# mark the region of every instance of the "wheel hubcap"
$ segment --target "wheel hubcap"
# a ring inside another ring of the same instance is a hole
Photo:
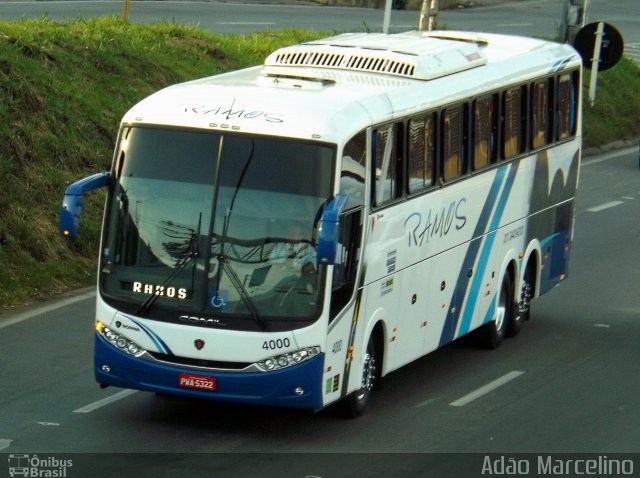
[[[500,294],[498,306],[496,311],[495,326],[497,333],[504,336],[504,329],[507,311],[506,306],[508,300],[508,288],[503,284]]]
[[[496,330],[501,333],[506,313],[506,310],[504,306],[499,306],[497,309],[495,322]]]
[[[362,390],[365,394],[373,390],[375,374],[375,369],[376,365],[374,356],[367,352],[364,363],[363,370]]]
[[[528,313],[530,306],[531,299],[532,293],[531,294],[532,289],[531,285],[525,280],[522,285],[521,294],[519,305],[519,312],[524,315]]]

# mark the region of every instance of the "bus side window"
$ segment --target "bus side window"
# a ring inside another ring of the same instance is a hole
[[[340,183],[340,193],[348,196],[348,201],[345,207],[347,209],[359,206],[363,206],[365,202],[365,186],[366,154],[366,131],[361,131],[348,141],[343,150]]]
[[[497,94],[476,100],[473,105],[473,115],[472,119],[473,125],[473,170],[475,171],[487,166],[495,161],[497,122]]]
[[[524,118],[523,114],[524,110],[523,102],[524,96],[522,87],[517,87],[505,91],[503,94],[502,135],[502,147],[503,159],[510,159],[523,151],[524,142],[523,140],[525,131],[523,122]]]
[[[560,76],[558,80],[558,88],[557,117],[558,121],[557,128],[557,140],[564,140],[575,134],[575,130],[576,122],[575,118],[576,104],[576,80],[577,74],[565,73]]]
[[[462,129],[463,125],[462,110],[462,105],[449,108],[443,112],[442,119],[442,137],[443,141],[442,148],[441,178],[443,182],[449,181],[456,178],[462,174],[463,158],[463,142]]]
[[[434,181],[435,151],[436,125],[436,117],[435,113],[431,113],[422,118],[417,118],[409,120],[408,127],[408,190],[411,195],[427,189],[433,185]]]
[[[396,123],[374,130],[373,146],[374,156],[374,204],[379,207],[401,196],[402,160],[402,123]]]
[[[549,80],[544,80],[533,84],[531,88],[531,108],[530,119],[531,141],[531,148],[536,149],[544,146],[550,142],[550,129],[551,121],[549,105],[553,82]]]

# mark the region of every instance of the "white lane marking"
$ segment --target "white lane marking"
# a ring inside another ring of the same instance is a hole
[[[531,23],[513,23],[509,24],[497,24],[494,26],[499,27],[507,28],[510,27],[526,27],[533,26],[533,24]]]
[[[13,440],[7,439],[0,439],[0,450],[3,450],[9,447],[11,444]]]
[[[54,422],[50,422],[38,421],[34,423],[44,426],[60,426],[60,423]]]
[[[426,400],[416,405],[416,407],[421,407],[426,406],[432,403],[436,400],[435,398],[431,398],[431,399]]]
[[[86,292],[59,300],[36,307],[27,311],[14,314],[10,313],[6,319],[0,316],[0,329],[25,321],[44,314],[90,298],[95,297],[95,291],[93,287],[91,292]]]
[[[526,373],[522,371],[511,371],[503,376],[477,389],[455,401],[450,403],[449,406],[461,407],[487,394],[505,384]]]
[[[592,212],[598,212],[620,205],[625,203],[622,201],[611,201],[606,203],[587,209],[587,211]]]
[[[92,403],[73,411],[73,413],[89,413],[95,410],[125,398],[137,392],[137,390],[132,390],[126,389],[108,397],[97,401]]]

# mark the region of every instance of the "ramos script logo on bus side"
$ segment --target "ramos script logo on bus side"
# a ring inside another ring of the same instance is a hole
[[[416,246],[420,247],[429,243],[430,239],[438,237],[441,238],[448,235],[454,225],[456,231],[464,228],[467,222],[467,218],[464,212],[464,207],[467,201],[465,198],[452,201],[436,210],[430,209],[424,212],[414,212],[407,217],[404,224],[405,228],[408,232],[409,240],[409,247]]]

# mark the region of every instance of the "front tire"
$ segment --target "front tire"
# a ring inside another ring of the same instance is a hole
[[[369,340],[364,357],[361,388],[353,392],[343,400],[343,410],[346,416],[350,418],[356,418],[362,415],[371,398],[375,386],[378,379],[378,358],[375,343],[372,335]]]

